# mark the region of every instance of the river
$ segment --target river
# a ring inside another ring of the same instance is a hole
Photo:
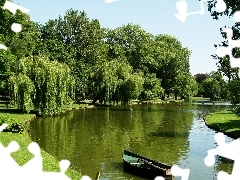
[[[207,155],[207,151],[216,147],[217,145],[214,139],[216,132],[206,127],[202,118],[203,114],[229,108],[220,104],[210,105],[212,104],[205,105],[201,102],[191,103],[177,103],[173,102],[169,104],[156,104],[150,105],[151,110],[148,110],[147,105],[133,105],[133,111],[129,111],[129,107],[111,107],[87,109],[82,109],[71,111],[63,115],[51,117],[39,117],[30,123],[30,133],[31,139],[39,144],[44,150],[58,159],[68,159],[71,163],[72,167],[83,174],[95,178],[96,173],[100,171],[102,180],[122,179],[127,180],[131,179],[136,180],[143,180],[140,178],[129,174],[122,171],[122,153],[125,148],[143,156],[165,163],[178,165],[182,168],[190,168],[190,173],[189,180],[208,180],[217,179],[217,173],[222,170],[231,173],[233,162],[222,158],[216,158],[215,166],[209,167],[204,164],[204,159]],[[226,137],[227,142],[231,141],[231,138]],[[180,180],[182,177],[175,177],[175,180]]]

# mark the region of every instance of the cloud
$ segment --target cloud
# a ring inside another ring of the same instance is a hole
[[[120,0],[105,0],[105,3],[112,3]]]

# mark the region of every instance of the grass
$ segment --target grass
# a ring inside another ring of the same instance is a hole
[[[194,101],[199,100],[210,100],[210,98],[198,97],[193,97],[192,100],[196,100]]]
[[[148,100],[150,101],[146,100],[140,100],[140,102],[145,103],[163,103],[176,102],[182,102],[185,100],[176,100],[172,99],[168,100],[155,99],[153,100]]]
[[[0,136],[1,142],[4,146],[8,146],[8,144],[12,141],[17,141],[20,147],[19,151],[12,153],[12,156],[19,165],[21,166],[28,162],[33,156],[28,150],[27,148],[29,144],[31,141],[26,132],[22,134],[12,133],[0,133]],[[43,171],[50,172],[60,172],[59,163],[56,159],[47,153],[45,151],[41,150],[41,154],[43,159]],[[79,180],[81,176],[80,173],[77,172],[71,169],[68,169],[66,173],[72,180]]]
[[[33,156],[28,150],[28,144],[32,142],[27,132],[22,133],[24,134],[12,133],[4,133],[0,133],[0,135],[1,142],[4,146],[8,146],[8,144],[12,141],[18,141],[16,142],[20,145],[19,151],[12,153],[12,156],[19,165],[21,166],[28,162]],[[41,149],[41,153],[43,160],[43,171],[50,172],[60,172],[59,161],[58,163],[57,159]],[[0,117],[6,117],[15,118],[19,119],[23,123],[30,119],[34,118],[36,114],[23,114],[15,113],[17,110],[13,108],[8,109],[4,108],[6,106],[1,105],[0,108]],[[81,174],[78,172],[70,168],[66,171],[66,174],[73,180],[78,180],[81,178]],[[9,110],[11,110],[14,112],[9,112]],[[5,110],[6,112],[3,111]]]
[[[206,116],[205,121],[205,122],[208,127],[220,132],[222,132],[230,137],[234,138],[239,138],[240,136],[240,117],[237,117],[235,113],[231,111],[225,111],[221,112],[216,112]]]
[[[0,111],[0,117],[9,117],[14,119],[18,119],[23,123],[27,120],[28,120],[35,117],[35,115],[33,114],[17,114],[5,113],[1,113]]]
[[[66,109],[77,109],[84,108],[90,106],[87,104],[80,104],[72,103],[74,104],[70,104],[66,106]]]

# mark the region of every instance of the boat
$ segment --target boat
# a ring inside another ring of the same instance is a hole
[[[174,177],[173,176],[171,172],[171,166],[166,164],[161,163],[147,158],[134,153],[124,149],[122,158],[123,160],[123,170],[128,173],[138,176],[142,177],[142,178],[150,180],[154,180],[157,176],[161,176],[164,177],[165,180],[173,180]]]

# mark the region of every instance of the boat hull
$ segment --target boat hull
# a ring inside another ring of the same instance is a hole
[[[157,176],[161,176],[165,178],[167,180],[172,180],[173,178],[173,176],[171,175],[167,175],[165,170],[163,169],[171,169],[171,166],[160,163],[156,161],[154,161],[144,157],[125,150],[123,154],[123,169],[124,171],[137,176],[141,177],[145,179],[154,180]],[[152,163],[152,165],[146,164],[147,163],[141,164],[139,164],[138,161],[139,159],[147,161]],[[151,165],[159,166],[158,167],[160,168],[156,168]]]

